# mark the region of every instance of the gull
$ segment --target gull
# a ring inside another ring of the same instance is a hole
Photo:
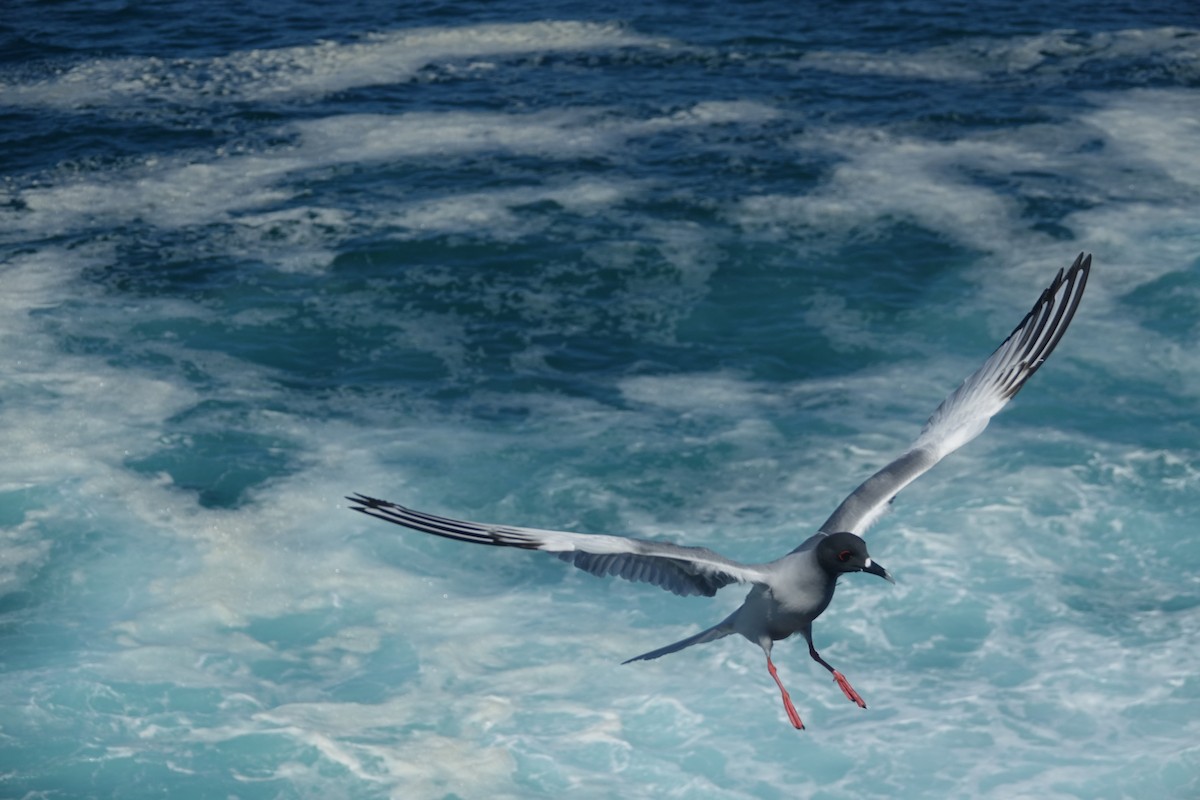
[[[730,583],[748,584],[751,588],[743,604],[721,622],[694,635],[622,662],[649,660],[737,633],[762,648],[769,673],[779,690],[789,721],[798,730],[805,729],[771,658],[773,643],[799,632],[806,640],[811,658],[829,671],[845,696],[863,709],[867,705],[847,679],[820,655],[813,644],[812,624],[830,604],[839,576],[862,571],[895,583],[889,572],[870,556],[862,535],[903,488],[978,435],[1050,356],[1073,318],[1087,282],[1092,258],[1081,253],[1070,267],[1059,272],[1021,322],[980,367],[940,403],[908,449],[853,490],[814,534],[785,556],[763,564],[740,563],[706,548],[611,535],[598,535],[467,521],[426,513],[362,494],[349,496],[353,510],[424,533],[473,543],[546,551],[590,573],[652,584],[682,596],[711,596]]]

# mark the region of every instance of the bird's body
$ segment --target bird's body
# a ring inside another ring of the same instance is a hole
[[[763,632],[773,640],[781,640],[810,624],[826,609],[833,598],[836,576],[828,574],[817,564],[812,549],[784,556],[769,583],[756,585],[749,593],[744,604],[746,611],[735,626],[737,632],[753,640]]]
[[[1092,259],[1081,254],[1066,272],[1061,270],[1024,319],[986,361],[937,407],[910,448],[861,484],[838,507],[818,531],[785,556],[765,564],[742,564],[703,548],[617,536],[593,535],[464,521],[425,513],[363,495],[352,496],[355,510],[423,532],[464,541],[552,552],[578,567],[599,576],[611,575],[659,586],[680,595],[711,595],[729,583],[751,584],[744,603],[719,624],[667,646],[637,656],[627,661],[649,660],[737,633],[763,648],[770,674],[779,687],[788,718],[797,729],[804,727],[771,661],[772,643],[800,632],[808,642],[810,657],[829,670],[848,699],[865,708],[865,703],[844,677],[819,655],[812,642],[812,624],[831,603],[838,577],[848,572],[867,572],[891,580],[889,573],[869,556],[862,535],[899,491],[951,453],[977,436],[1050,355],[1070,323],[1086,285]]]

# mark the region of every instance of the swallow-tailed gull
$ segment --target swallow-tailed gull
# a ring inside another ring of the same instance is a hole
[[[737,633],[763,648],[769,673],[779,688],[789,721],[799,730],[804,726],[771,661],[773,642],[800,632],[808,643],[810,657],[830,672],[847,698],[865,709],[866,704],[843,675],[822,658],[812,643],[812,623],[830,604],[838,578],[845,573],[866,572],[894,582],[889,572],[869,555],[862,535],[900,490],[979,434],[1052,353],[1072,319],[1084,291],[1092,260],[1081,253],[1068,270],[1060,270],[1029,312],[990,357],[937,407],[916,439],[905,452],[853,490],[819,529],[789,554],[768,563],[744,565],[706,548],[609,535],[596,535],[464,521],[418,511],[361,494],[350,497],[354,510],[419,531],[466,542],[548,551],[599,577],[609,575],[657,585],[678,595],[711,595],[732,582],[752,586],[743,604],[720,623],[694,635],[623,662],[652,659]]]

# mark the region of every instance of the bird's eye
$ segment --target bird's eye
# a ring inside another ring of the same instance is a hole
[[[847,550],[844,550],[838,553],[837,558],[839,562],[846,562],[850,559],[852,555],[851,551]]]

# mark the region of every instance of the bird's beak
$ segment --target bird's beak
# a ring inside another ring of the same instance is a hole
[[[885,568],[877,562],[870,558],[867,558],[862,571],[876,575],[894,584],[895,580]]]

